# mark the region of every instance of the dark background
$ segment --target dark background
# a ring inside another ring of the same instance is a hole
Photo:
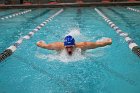
[[[33,4],[45,4],[51,1],[56,1],[62,3],[73,3],[77,1],[75,0],[0,0],[0,4],[23,4],[25,2],[31,2]],[[83,2],[100,2],[103,0],[83,0]],[[109,0],[112,2],[124,2],[129,0]],[[140,1],[140,0],[136,0],[136,1]]]

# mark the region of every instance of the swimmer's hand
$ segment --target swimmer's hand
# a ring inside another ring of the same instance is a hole
[[[105,42],[109,45],[113,44],[112,43],[112,39],[110,38],[108,38],[103,41]]]
[[[39,41],[35,44],[40,47],[41,46],[46,43],[44,42],[46,41],[40,40],[42,41]]]

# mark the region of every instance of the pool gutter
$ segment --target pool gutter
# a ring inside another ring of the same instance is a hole
[[[140,5],[140,1],[135,1],[137,2],[97,2],[83,3],[80,4],[76,3],[60,3],[51,5],[49,4],[38,4],[24,5],[0,5],[0,9],[6,9],[13,8],[11,9],[16,8],[57,8],[61,7],[59,8],[64,7],[85,7],[100,6],[133,6]]]

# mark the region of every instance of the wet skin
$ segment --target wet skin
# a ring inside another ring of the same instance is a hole
[[[71,56],[74,50],[74,46],[67,46],[65,47],[68,54],[69,55]]]

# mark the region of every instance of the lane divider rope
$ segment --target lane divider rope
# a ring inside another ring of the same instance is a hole
[[[61,9],[58,11],[50,17],[43,22],[30,32],[26,35],[22,37],[16,42],[4,51],[0,54],[0,63],[2,61],[14,53],[18,47],[23,41],[24,40],[28,40],[29,39],[37,32],[49,22],[56,16],[60,14],[60,13],[64,11],[65,10]]]
[[[140,10],[129,7],[126,8],[129,10],[134,11],[140,13]]]
[[[3,20],[15,17],[21,15],[25,14],[32,11],[30,8],[29,10],[27,10],[20,12],[9,15],[1,18],[0,19]]]
[[[115,25],[117,24],[115,24],[106,16],[98,9],[96,7],[95,10],[101,17],[103,17],[104,20],[109,24],[111,28],[113,28],[116,32],[117,33],[122,37],[123,37],[128,44],[130,49],[137,55],[140,57],[140,47],[127,35],[129,34],[124,32],[117,26]]]

